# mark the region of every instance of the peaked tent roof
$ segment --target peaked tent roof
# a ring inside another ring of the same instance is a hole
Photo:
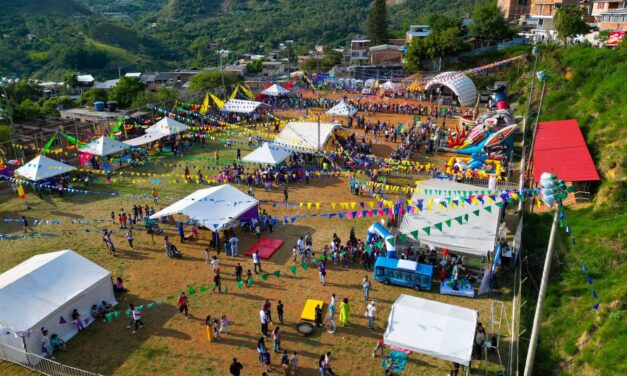
[[[258,206],[259,201],[249,196],[228,184],[224,185],[198,190],[151,216],[150,219],[157,219],[166,216],[176,214],[183,214],[194,220],[198,221],[206,227],[212,230],[222,228],[250,210]]]
[[[350,117],[354,116],[357,112],[358,111],[355,107],[350,106],[342,100],[336,105],[327,111],[326,110],[326,114],[338,116],[343,116]]]
[[[0,310],[0,326],[8,327],[16,331],[27,331],[68,302],[90,288],[99,281],[111,279],[111,273],[98,265],[71,250],[57,251],[34,256],[0,275],[0,306],[20,309],[6,309]]]
[[[466,308],[402,294],[392,305],[388,321],[388,325],[383,337],[384,343],[393,346],[465,365],[470,363],[478,314],[477,311]]]
[[[105,156],[120,152],[126,149],[129,149],[129,145],[119,141],[106,137],[102,136],[97,139],[92,141],[83,147],[78,150],[81,152],[99,156]]]
[[[302,152],[314,152],[318,150],[318,140],[321,148],[323,148],[333,133],[335,129],[339,128],[339,125],[330,123],[320,123],[320,138],[318,139],[318,122],[289,122],[279,134],[275,140],[276,143],[289,149],[293,149]]]
[[[254,112],[260,106],[265,105],[261,102],[254,101],[235,99],[230,99],[219,109],[223,112],[242,113],[246,113],[246,114]]]
[[[423,210],[419,213],[405,215],[400,226],[400,232],[407,235],[418,230],[418,241],[437,247],[446,248],[452,251],[478,256],[483,256],[494,249],[497,234],[500,208],[494,205],[489,213],[482,205],[472,205],[462,199],[486,189],[466,184],[461,184],[449,180],[431,179],[417,185],[411,200],[415,206],[422,199]],[[468,215],[468,220],[460,224],[454,219]],[[441,211],[438,202],[444,202],[448,207]],[[458,204],[454,205],[444,197],[457,200]],[[431,234],[426,233],[423,229],[429,225]],[[433,205],[431,210],[426,210],[432,199]],[[442,230],[432,227],[436,224],[440,224]],[[446,225],[444,221],[451,221],[451,226]],[[485,199],[485,205],[491,205]]]
[[[577,120],[560,120],[562,121],[543,122],[539,123],[535,143],[533,147],[533,171],[535,180],[539,182],[540,176],[544,171],[555,174],[558,178],[567,182],[592,181],[598,181],[600,178],[580,129]]]
[[[393,89],[397,87],[397,84],[396,84],[391,81],[388,81],[383,84],[380,85],[379,88],[386,89]]]
[[[184,124],[168,117],[164,117],[153,126],[146,129],[147,134],[157,133],[166,136],[175,134],[186,131],[188,127]]]
[[[444,72],[431,79],[426,85],[425,89],[429,89],[433,86],[444,86],[449,88],[457,96],[461,106],[471,106],[475,104],[477,99],[477,90],[475,85],[469,77],[459,72]]]
[[[49,158],[43,155],[40,155],[22,166],[15,171],[15,173],[32,181],[37,181],[63,174],[76,169],[75,167],[71,166]]]
[[[266,164],[275,165],[280,163],[287,159],[293,152],[281,146],[265,142],[263,145],[250,153],[243,158],[242,161],[246,162]]]
[[[277,84],[274,84],[262,91],[261,94],[268,96],[279,96],[286,95],[290,93],[290,91],[281,86]]]
[[[149,133],[135,138],[124,141],[122,142],[125,144],[130,146],[135,147],[147,144],[158,140],[166,136],[166,135],[162,134],[158,132],[152,132],[154,133]]]

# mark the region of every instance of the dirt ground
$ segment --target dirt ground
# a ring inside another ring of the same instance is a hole
[[[124,279],[129,292],[116,308],[125,310],[130,302],[137,305],[163,300],[163,305],[143,310],[144,329],[133,335],[126,328],[128,320],[124,315],[110,323],[96,322],[69,342],[69,350],[56,358],[62,363],[107,375],[149,374],[198,375],[227,375],[229,362],[235,356],[245,366],[243,375],[261,375],[262,368],[257,362],[256,342],[260,335],[259,312],[265,299],[271,299],[274,322],[283,330],[282,348],[298,352],[300,358],[298,375],[318,375],[317,360],[322,352],[331,351],[333,355],[333,368],[338,375],[381,375],[381,359],[370,356],[377,339],[382,337],[391,305],[400,294],[409,294],[478,310],[480,321],[487,325],[491,300],[503,301],[507,310],[511,310],[509,288],[503,287],[491,298],[464,298],[440,295],[436,283],[432,291],[425,292],[374,283],[370,296],[377,304],[376,331],[367,331],[364,315],[366,307],[360,282],[364,275],[373,276],[357,264],[346,268],[330,265],[325,286],[320,285],[317,270],[313,267],[306,271],[299,267],[295,276],[290,273],[291,249],[300,235],[312,233],[316,252],[329,243],[334,232],[345,242],[352,227],[359,238],[364,238],[370,225],[380,217],[352,220],[335,218],[311,217],[276,227],[274,232],[262,236],[285,240],[285,244],[270,259],[261,261],[264,271],[281,271],[281,278],[271,275],[266,282],[257,277],[252,288],[237,289],[234,281],[233,268],[239,262],[245,269],[252,269],[252,259],[241,255],[257,240],[236,228],[240,244],[239,257],[228,257],[222,252],[218,255],[223,276],[223,287],[228,287],[228,294],[200,292],[200,286],[212,287],[210,267],[205,263],[203,250],[209,245],[210,233],[202,230],[200,240],[181,244],[173,227],[166,231],[183,254],[182,260],[166,258],[162,237],[156,237],[154,244],[150,236],[138,230],[135,234],[135,248],[131,250],[115,224],[71,224],[72,219],[109,219],[109,213],[124,208],[128,211],[134,204],[152,204],[150,199],[88,195],[45,196],[41,199],[27,191],[30,210],[24,211],[24,203],[10,192],[0,194],[0,233],[20,233],[20,226],[1,220],[26,215],[31,221],[35,219],[61,219],[64,223],[35,226],[38,232],[72,231],[72,234],[0,242],[0,271],[4,271],[36,254],[64,249],[72,249]],[[272,215],[286,215],[339,212],[328,207],[330,202],[350,202],[371,201],[369,197],[351,196],[347,178],[324,178],[311,181],[311,185],[289,186],[290,201],[322,203],[321,209],[272,207],[260,205]],[[325,302],[324,313],[332,293],[340,300],[347,296],[351,304],[350,326],[339,327],[335,335],[319,331],[309,337],[301,337],[294,328],[307,299],[320,299]],[[446,362],[418,354],[411,354],[405,371],[405,375],[446,375],[450,365]],[[217,318],[225,314],[232,323],[228,334],[216,342],[208,343],[204,323],[207,315]],[[95,189],[117,191],[121,193],[150,194],[151,183],[133,183],[131,177],[122,177],[110,186],[101,185]],[[177,296],[192,285],[198,292],[190,297],[190,321],[177,313],[175,300],[165,300],[169,296]],[[199,188],[191,184],[158,184],[160,196],[178,199]],[[138,168],[134,171],[182,172],[184,161],[166,158],[155,168]],[[115,229],[113,240],[118,250],[117,258],[110,256],[103,246],[100,235],[103,228]],[[256,198],[281,202],[282,191],[266,192],[257,189]],[[279,299],[285,304],[285,324],[278,325],[275,308]],[[212,151],[222,146],[210,144],[207,149],[193,151],[196,157],[212,157]],[[500,368],[493,355],[487,365],[491,375]],[[404,120],[399,115],[381,115],[391,121]],[[473,362],[473,369],[486,368],[485,361]],[[277,366],[280,356],[272,353],[272,363]],[[232,151],[225,151],[223,158],[230,159]],[[392,148],[391,144],[382,143],[380,148]],[[200,167],[205,162],[194,162]]]

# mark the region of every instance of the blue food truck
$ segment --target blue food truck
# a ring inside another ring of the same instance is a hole
[[[413,288],[419,291],[430,291],[432,287],[433,266],[429,264],[422,264],[415,261],[384,257],[378,257],[375,263],[374,272],[374,280],[379,281],[386,285],[393,284]]]

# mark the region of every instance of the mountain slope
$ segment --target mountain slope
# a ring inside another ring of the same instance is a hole
[[[1,2],[2,8],[2,17],[11,17],[17,15],[40,16],[63,16],[67,17],[72,16],[83,16],[91,13],[88,9],[72,0],[4,0]]]

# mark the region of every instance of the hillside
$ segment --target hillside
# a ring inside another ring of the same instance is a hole
[[[217,54],[208,48],[211,43],[219,42],[219,47],[237,52],[262,52],[288,40],[294,40],[294,54],[304,53],[318,43],[333,47],[345,46],[352,36],[364,33],[368,10],[371,0],[322,0],[307,2],[291,0],[129,0],[122,2],[108,2],[97,0],[59,0],[24,2],[16,0],[7,0],[7,10],[0,14],[0,29],[9,36],[0,40],[0,75],[33,75],[44,78],[59,79],[64,70],[88,71],[103,79],[116,74],[119,66],[124,70],[169,69],[179,67],[216,65],[218,59]],[[408,24],[418,22],[433,12],[462,15],[474,0],[406,0],[389,6],[390,35],[402,36]],[[87,59],[75,59],[84,54]]]
[[[625,229],[627,225],[626,211],[627,133],[626,123],[627,93],[624,89],[627,82],[627,51],[574,47],[566,49],[545,48],[538,66],[550,72],[552,78],[543,109],[542,120],[578,119],[603,181],[593,189],[594,198],[590,204],[565,210],[565,223],[570,226],[572,236],[560,230],[547,297],[545,301],[542,327],[534,374],[603,375],[627,374],[626,354],[627,328],[625,317],[627,290],[624,277],[627,273]],[[527,302],[521,317],[529,334],[532,320],[539,281],[551,223],[551,214],[525,216],[523,246],[528,257],[527,270],[530,281],[524,285]],[[600,299],[599,311],[594,311],[593,287]],[[590,286],[581,267],[585,264],[594,284]],[[566,71],[573,77],[566,78]]]

